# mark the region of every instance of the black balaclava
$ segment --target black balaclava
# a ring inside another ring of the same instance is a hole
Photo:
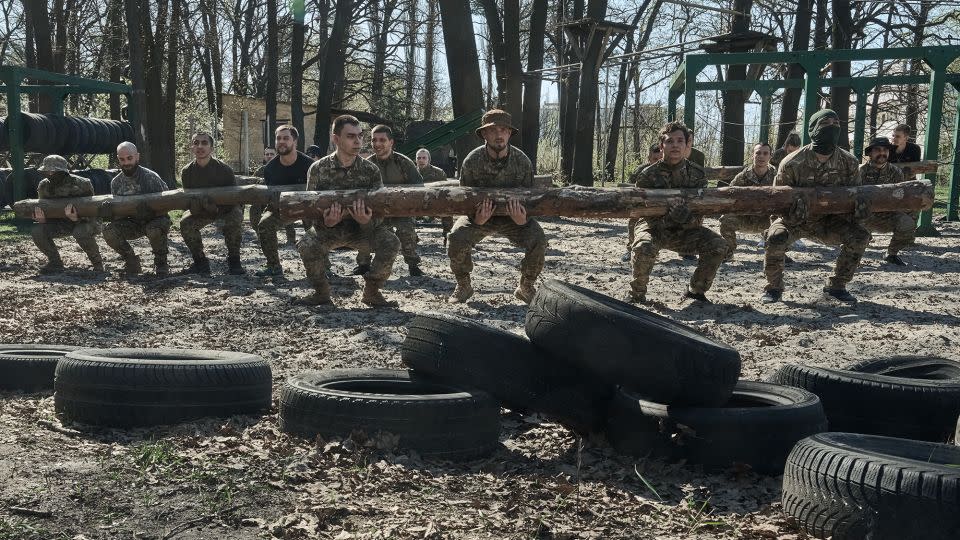
[[[811,116],[808,123],[808,127],[813,144],[813,148],[815,152],[821,155],[829,155],[833,153],[836,148],[839,141],[840,133],[841,129],[839,125],[818,126],[818,122],[823,118],[828,117],[839,118],[835,111],[828,109],[823,109]]]

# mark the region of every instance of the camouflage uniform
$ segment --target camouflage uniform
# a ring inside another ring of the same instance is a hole
[[[222,228],[229,259],[239,260],[242,234],[243,205],[214,205],[208,209],[191,209],[184,212],[179,224],[182,237],[195,261],[205,258],[202,240],[201,229],[215,222],[222,220]],[[217,167],[224,180],[232,177],[232,181],[221,182],[217,187],[236,186],[236,178],[229,166],[212,157],[207,166],[202,168],[193,163],[183,168],[181,176],[186,192],[190,192],[186,175],[194,176],[206,173],[206,167]],[[215,174],[212,169],[210,173]]]
[[[110,246],[128,261],[136,257],[128,241],[134,239],[146,236],[150,243],[157,267],[165,267],[168,250],[167,236],[171,225],[171,220],[167,214],[157,215],[148,211],[140,216],[116,219],[104,226],[103,237]],[[155,193],[165,191],[169,187],[155,172],[139,165],[133,177],[128,177],[122,171],[111,181],[111,194],[116,197]]]
[[[419,170],[419,171],[424,183],[431,182],[443,181],[447,180],[447,174],[441,169],[432,165],[427,165],[427,166]]]
[[[812,216],[804,221],[796,222],[788,215],[774,219],[766,234],[765,272],[767,281],[766,290],[783,291],[784,258],[787,247],[799,238],[811,238],[824,244],[841,246],[834,274],[828,281],[828,289],[843,289],[851,279],[870,240],[870,233],[850,215],[830,215]],[[774,185],[807,188],[838,186],[860,186],[861,181],[856,158],[845,150],[837,147],[826,162],[819,163],[812,142],[786,157],[779,167]]]
[[[534,282],[543,269],[547,242],[544,232],[538,222],[530,217],[524,225],[518,225],[508,216],[492,216],[482,226],[474,223],[471,216],[460,216],[448,236],[448,253],[451,269],[458,280],[468,276],[472,272],[473,266],[471,255],[473,247],[486,237],[495,234],[506,237],[512,244],[525,250],[525,254],[520,264],[521,279]],[[460,170],[460,185],[467,187],[490,188],[533,188],[533,173],[531,161],[521,150],[511,145],[507,157],[500,159],[491,158],[484,145],[473,150],[465,157]]]
[[[406,156],[393,151],[386,160],[379,160],[375,154],[368,159],[379,168],[383,185],[415,185],[422,186],[424,181],[414,162]],[[418,239],[415,228],[415,221],[413,217],[393,217],[384,219],[384,225],[394,230],[401,243],[401,250],[406,264],[410,266],[418,266],[421,260],[417,252],[417,245]],[[356,261],[358,265],[365,266],[370,265],[371,257],[369,249],[359,249]]]
[[[733,254],[737,245],[736,234],[737,230],[752,233],[765,233],[770,226],[769,216],[739,215],[725,214],[720,217],[720,234],[728,244],[728,256]],[[757,175],[752,166],[747,166],[733,178],[729,186],[772,186],[776,173],[776,168],[768,167],[766,173],[762,176]]]
[[[62,266],[62,260],[53,239],[72,235],[89,258],[94,268],[102,268],[102,259],[95,236],[100,233],[101,225],[97,218],[79,218],[76,222],[66,219],[49,219],[44,223],[35,223],[32,230],[32,237],[39,250],[48,258],[50,267]],[[95,196],[93,185],[89,179],[67,173],[58,173],[52,177],[41,180],[37,187],[38,199],[49,199]]]
[[[320,295],[329,295],[329,285],[326,275],[329,264],[329,250],[339,247],[347,247],[372,251],[374,255],[370,270],[363,276],[369,285],[378,288],[389,278],[393,263],[399,250],[400,242],[396,235],[379,219],[374,218],[370,222],[361,225],[347,215],[341,222],[332,227],[326,227],[321,216],[298,242],[297,247],[303,261],[308,279]],[[342,167],[335,152],[315,162],[308,171],[307,191],[315,190],[376,189],[384,187],[378,168],[370,162],[358,157],[350,167]]]
[[[632,247],[633,277],[630,296],[635,299],[645,299],[649,278],[659,252],[663,247],[681,254],[694,253],[699,255],[697,267],[693,274],[689,287],[689,293],[701,295],[708,291],[726,252],[726,243],[718,234],[702,225],[702,216],[691,216],[685,223],[679,224],[664,218],[640,218],[634,228],[634,241]],[[639,188],[656,189],[671,189],[704,188],[708,185],[703,169],[686,160],[672,166],[661,160],[633,173],[630,180]]]
[[[870,232],[893,233],[888,249],[888,255],[897,255],[901,249],[910,245],[914,242],[916,235],[916,224],[918,217],[918,213],[894,212],[874,213],[863,223]],[[900,168],[887,162],[884,168],[878,168],[869,163],[860,165],[860,172],[863,185],[876,185],[898,183],[905,181],[904,174]]]

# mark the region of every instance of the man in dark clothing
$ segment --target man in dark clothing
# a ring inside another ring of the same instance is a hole
[[[275,132],[275,145],[278,155],[264,167],[264,183],[269,186],[295,185],[302,186],[306,184],[307,172],[314,161],[307,155],[296,150],[299,133],[294,126],[284,125],[277,128]],[[266,262],[265,268],[255,273],[260,277],[283,277],[283,270],[280,262],[277,240],[277,230],[293,222],[281,218],[277,209],[268,208],[264,213],[257,227],[257,234]]]
[[[894,147],[890,152],[889,163],[909,163],[921,161],[922,155],[920,146],[914,143],[910,142],[911,130],[910,126],[904,124],[900,124],[893,130],[892,137],[892,142]],[[901,167],[905,178],[910,177],[912,173],[909,167]]]
[[[240,260],[240,249],[242,234],[242,205],[216,205],[205,196],[191,200],[191,208],[184,213],[180,223],[181,234],[192,255],[193,263],[185,272],[210,275],[210,263],[204,252],[201,233],[202,228],[218,220],[222,220],[222,229],[228,253],[228,272],[233,275],[244,275],[245,271]],[[213,139],[209,133],[199,132],[192,137],[191,148],[196,159],[183,168],[181,174],[181,181],[185,190],[204,188],[236,186],[236,178],[233,170],[223,162],[212,157]]]

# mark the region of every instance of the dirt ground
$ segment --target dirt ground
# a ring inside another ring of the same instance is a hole
[[[123,431],[63,424],[54,416],[52,394],[0,394],[0,539],[519,538],[804,538],[780,512],[780,480],[742,471],[708,475],[691,466],[618,456],[600,440],[580,440],[557,424],[504,412],[501,448],[488,459],[464,464],[428,462],[401,450],[378,450],[373,440],[309,441],[289,437],[278,430],[276,406],[267,416],[208,420],[164,428]],[[420,227],[425,278],[410,278],[399,258],[386,294],[401,303],[398,310],[371,310],[359,302],[360,278],[340,277],[332,284],[340,308],[330,312],[292,306],[290,300],[308,292],[302,266],[293,247],[280,248],[289,279],[281,284],[263,283],[253,277],[225,277],[225,252],[218,233],[208,227],[205,240],[215,269],[212,278],[143,276],[132,283],[77,270],[60,277],[37,277],[40,255],[27,237],[0,242],[0,342],[42,342],[101,347],[171,347],[233,350],[260,354],[272,363],[276,394],[285,377],[309,368],[400,366],[404,325],[417,313],[429,310],[457,313],[521,333],[525,307],[512,299],[520,253],[502,240],[487,240],[476,255],[475,285],[479,292],[467,306],[451,306],[443,302],[453,285],[437,225]],[[943,237],[922,239],[903,256],[911,265],[906,271],[882,264],[888,235],[878,235],[850,289],[861,301],[854,308],[822,300],[821,288],[832,267],[836,249],[810,243],[799,246],[787,271],[788,287],[783,305],[762,306],[762,250],[756,236],[746,236],[734,261],[722,267],[710,295],[715,305],[694,305],[680,298],[695,264],[663,251],[648,292],[657,312],[686,323],[740,349],[745,379],[761,380],[789,361],[834,366],[889,353],[957,356],[960,339],[960,225],[939,224]],[[621,261],[626,227],[622,221],[543,219],[550,242],[543,278],[558,278],[617,296],[628,286],[629,265]],[[252,231],[245,231],[244,260],[251,272],[263,263]],[[60,241],[67,266],[82,267],[88,263],[72,241]],[[171,266],[186,267],[189,258],[178,232],[173,231]],[[354,265],[352,252],[335,252],[332,270],[342,276]],[[145,262],[150,262],[146,240],[135,243]],[[118,266],[117,257],[100,241],[109,265]]]

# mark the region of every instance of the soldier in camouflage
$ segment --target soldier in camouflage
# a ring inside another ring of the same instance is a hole
[[[104,227],[103,236],[108,245],[119,253],[124,259],[123,273],[129,277],[139,274],[141,270],[140,260],[134,252],[128,241],[145,236],[148,238],[154,255],[154,264],[156,275],[162,277],[170,274],[167,262],[168,246],[167,236],[171,225],[170,217],[165,213],[158,214],[142,203],[138,206],[136,216],[127,218],[115,219]],[[111,181],[111,195],[118,197],[163,192],[168,186],[155,172],[139,165],[139,154],[135,145],[129,142],[124,142],[117,147],[117,156],[122,171]]]
[[[415,163],[408,157],[393,151],[394,137],[390,127],[383,125],[377,125],[371,130],[372,145],[376,153],[368,159],[379,168],[383,185],[409,185],[422,186],[424,181]],[[419,266],[421,259],[417,252],[418,239],[415,228],[415,221],[413,217],[393,217],[384,219],[384,225],[394,230],[401,243],[401,251],[409,270],[409,275],[413,277],[423,276],[423,272]],[[369,250],[360,249],[357,256],[357,266],[353,271],[353,275],[363,275],[370,270],[371,259]]]
[[[33,240],[42,253],[48,258],[48,263],[39,269],[41,274],[54,274],[64,272],[64,266],[54,239],[59,237],[73,236],[89,258],[95,271],[102,272],[104,268],[96,237],[100,230],[100,221],[94,218],[79,218],[76,208],[70,203],[63,208],[67,219],[47,219],[41,207],[35,207],[33,217],[36,222],[32,229]],[[38,199],[89,197],[95,194],[93,186],[89,179],[70,174],[68,161],[59,155],[49,155],[43,159],[42,164],[37,170],[46,177],[37,185]]]
[[[800,238],[811,238],[828,245],[841,245],[834,273],[823,290],[827,296],[848,303],[856,302],[856,298],[845,289],[852,277],[871,238],[869,231],[861,224],[871,215],[866,199],[857,198],[854,215],[832,215],[810,216],[806,199],[797,198],[786,215],[776,217],[766,234],[765,272],[767,283],[761,302],[772,303],[781,301],[784,285],[783,277],[785,251],[790,244]],[[860,186],[861,181],[856,158],[838,146],[841,129],[838,115],[829,108],[811,115],[808,125],[813,142],[788,155],[780,165],[773,185],[806,188],[832,186]]]
[[[626,253],[622,255],[621,260],[627,263],[631,262],[632,253],[632,249],[634,238],[634,230],[639,218],[629,218],[627,226],[628,234],[626,248]],[[648,153],[645,166],[651,165],[662,159],[663,155],[663,151],[659,142],[651,145],[648,149]]]
[[[547,242],[544,232],[536,220],[527,217],[526,210],[518,200],[510,199],[506,206],[507,216],[493,216],[496,206],[490,198],[477,205],[475,214],[458,218],[448,238],[448,253],[451,269],[458,283],[448,301],[452,303],[465,303],[474,293],[470,277],[473,267],[471,253],[474,246],[488,236],[495,234],[506,237],[512,244],[525,250],[525,254],[520,264],[520,280],[513,294],[528,305],[536,292],[534,284],[543,268]],[[459,179],[462,186],[485,188],[533,188],[533,173],[531,161],[520,149],[508,144],[509,138],[518,131],[512,124],[511,115],[503,110],[494,109],[486,112],[476,133],[486,143],[467,154],[461,166]]]
[[[447,180],[447,175],[443,170],[431,164],[431,152],[425,148],[420,148],[416,154],[416,165],[423,179],[424,183],[443,181]]]
[[[192,255],[193,263],[184,272],[210,275],[210,263],[204,252],[201,231],[204,227],[218,221],[222,222],[222,230],[228,254],[228,272],[233,275],[244,275],[245,271],[241,263],[240,252],[242,233],[243,205],[216,205],[207,197],[199,197],[191,200],[191,208],[184,213],[180,223],[181,234]],[[234,172],[228,165],[212,156],[214,145],[212,137],[209,133],[199,132],[192,137],[191,146],[195,159],[181,170],[181,180],[184,190],[236,186],[237,182]]]
[[[871,232],[892,233],[892,238],[888,247],[888,253],[885,260],[891,264],[899,266],[906,266],[905,262],[899,257],[899,251],[915,242],[918,213],[896,212],[873,213],[866,221],[864,226]],[[904,174],[900,168],[888,162],[890,154],[896,147],[885,137],[880,137],[872,140],[864,152],[869,158],[869,162],[865,163],[859,167],[863,185],[876,185],[898,183],[905,181]]]
[[[788,155],[799,149],[801,145],[800,135],[796,133],[792,132],[788,134],[783,146],[775,151],[770,159],[770,163],[773,167],[777,168],[784,158]]]
[[[379,291],[389,277],[400,246],[399,239],[382,220],[373,218],[373,210],[367,207],[362,199],[358,199],[344,210],[337,202],[324,211],[322,219],[318,220],[297,243],[308,279],[316,291],[297,302],[306,305],[331,305],[330,288],[326,273],[329,265],[329,252],[338,247],[348,247],[360,250],[365,249],[374,253],[369,271],[364,274],[365,285],[361,302],[376,307],[395,306],[396,302],[388,302]],[[362,131],[358,119],[349,115],[343,115],[335,119],[332,130],[332,140],[336,147],[336,152],[315,162],[309,169],[306,190],[377,189],[383,187],[380,172],[374,164],[358,156],[362,143]]]
[[[772,186],[777,169],[768,165],[771,155],[771,147],[767,142],[754,144],[753,155],[753,164],[746,167],[732,179],[729,186]],[[765,233],[770,226],[769,216],[743,215],[726,214],[720,217],[720,234],[727,243],[727,251],[726,260],[732,260],[737,244],[736,235],[737,231],[756,233]]]
[[[633,303],[645,303],[649,277],[660,250],[665,248],[680,253],[698,253],[699,260],[685,296],[701,302],[709,302],[705,295],[712,283],[726,252],[726,243],[719,235],[702,225],[702,218],[691,214],[685,202],[679,200],[671,205],[666,215],[660,218],[640,218],[635,227],[633,249],[633,279],[626,300]],[[640,188],[659,189],[706,188],[707,183],[703,169],[683,158],[690,134],[686,126],[678,122],[672,122],[665,125],[660,132],[661,145],[663,149],[663,158],[655,163],[638,170],[631,177],[631,182]]]

